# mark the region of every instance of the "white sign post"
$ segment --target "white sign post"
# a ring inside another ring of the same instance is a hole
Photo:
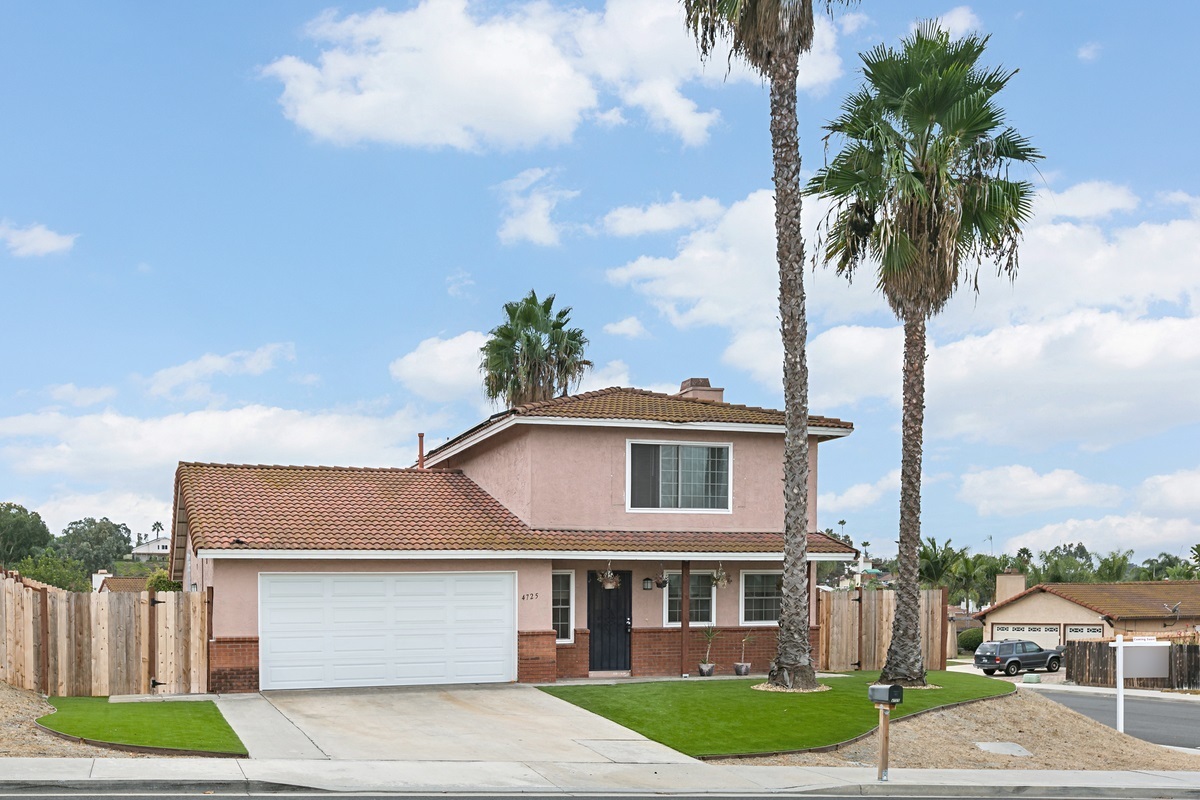
[[[1126,677],[1137,678],[1165,678],[1169,676],[1169,652],[1170,642],[1155,641],[1150,637],[1135,637],[1133,641],[1125,642],[1123,634],[1117,634],[1114,641],[1108,645],[1116,649],[1116,674],[1115,678],[1117,703],[1116,716],[1116,729],[1120,732],[1124,733],[1124,682]],[[1126,661],[1127,650],[1129,661],[1127,665]]]

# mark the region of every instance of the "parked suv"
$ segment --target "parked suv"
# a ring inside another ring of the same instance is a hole
[[[975,652],[974,665],[988,675],[992,675],[999,670],[1010,676],[1015,676],[1022,670],[1032,670],[1044,668],[1048,672],[1057,672],[1061,665],[1062,657],[1062,647],[1047,650],[1030,640],[1006,639],[1001,641],[989,641],[981,643]]]

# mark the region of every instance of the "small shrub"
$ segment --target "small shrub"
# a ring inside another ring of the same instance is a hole
[[[171,580],[165,569],[158,569],[149,576],[146,585],[146,591],[153,592],[177,592],[182,590],[182,586],[181,582]]]
[[[973,653],[983,641],[983,628],[970,628],[961,632],[958,637],[958,648],[960,651]]]
[[[52,549],[47,549],[36,557],[26,556],[14,566],[20,574],[33,580],[73,592],[91,592],[91,583],[82,561],[60,556]]]

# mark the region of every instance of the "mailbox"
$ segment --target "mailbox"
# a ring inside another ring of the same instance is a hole
[[[894,705],[901,704],[903,696],[903,688],[898,685],[871,685],[868,689],[868,699],[875,703]]]

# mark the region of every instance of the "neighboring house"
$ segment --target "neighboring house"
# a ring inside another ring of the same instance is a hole
[[[107,576],[103,581],[98,591],[101,592],[141,592],[146,590],[147,576],[120,577],[116,576]]]
[[[171,538],[167,536],[161,536],[142,543],[133,548],[131,554],[133,560],[144,562],[154,560],[167,560],[170,555]]]
[[[212,591],[209,691],[504,681],[540,682],[593,675],[676,675],[693,671],[703,651],[702,628],[712,624],[722,631],[713,650],[721,672],[729,672],[747,631],[757,632],[746,653],[763,670],[774,653],[780,594],[783,516],[782,480],[783,412],[724,403],[721,390],[693,378],[676,396],[616,387],[504,410],[432,451],[412,469],[180,464],[176,475],[171,574],[188,589]],[[851,434],[851,423],[812,415],[810,422],[809,529],[815,529],[818,445]],[[854,560],[856,550],[821,533],[809,534],[810,560]],[[610,569],[619,587],[605,588],[600,579]]]
[[[984,624],[985,639],[994,640],[1009,638],[1029,639],[1045,647],[1054,647],[1075,639],[1111,638],[1117,634],[1129,636],[1159,634],[1169,631],[1192,630],[1200,621],[1200,581],[1169,581],[1098,584],[1070,583],[1047,583],[1016,592],[1005,586],[1003,579],[1019,578],[1023,588],[1024,576],[998,576],[997,597],[1003,599],[974,616]]]

